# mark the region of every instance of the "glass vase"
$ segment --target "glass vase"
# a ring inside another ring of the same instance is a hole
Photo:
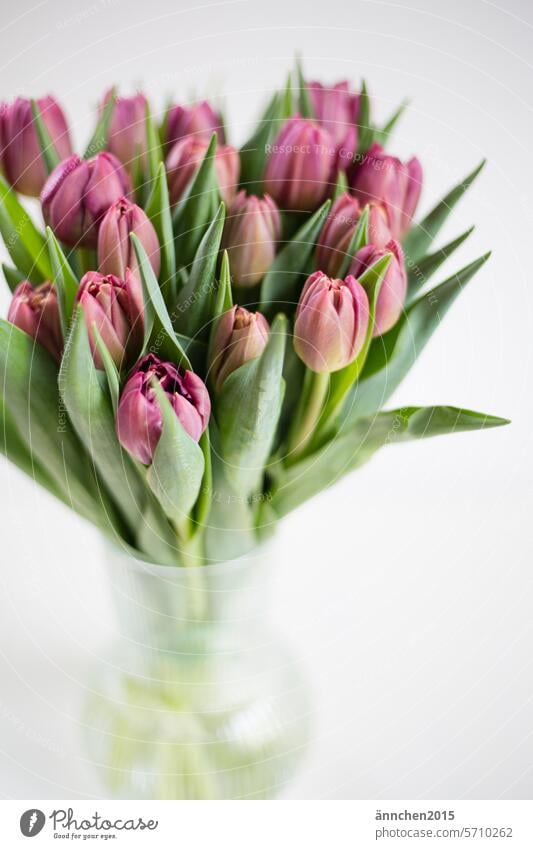
[[[267,624],[266,589],[273,562],[272,544],[236,560],[207,566],[176,567],[151,565],[110,549],[107,553],[112,588],[120,627],[120,638],[92,680],[83,718],[87,752],[103,778],[105,795],[117,798],[188,799],[264,799],[277,797],[293,774],[307,746],[310,728],[310,709],[306,684],[293,657]]]

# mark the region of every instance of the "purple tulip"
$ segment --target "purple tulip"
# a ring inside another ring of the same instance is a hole
[[[143,338],[143,317],[131,292],[131,280],[128,268],[126,275],[126,280],[122,280],[112,274],[104,275],[94,271],[87,272],[81,280],[77,294],[77,300],[82,306],[88,334],[89,342],[95,365],[99,370],[104,367],[96,342],[93,326],[94,323],[113,360],[119,369],[132,362],[139,353]]]
[[[15,289],[8,311],[8,321],[23,330],[49,352],[58,363],[61,359],[63,343],[56,290],[52,283],[46,282],[34,288],[28,281],[22,281]]]
[[[281,236],[281,223],[277,206],[267,194],[262,198],[252,195],[248,197],[243,189],[237,195],[230,208],[226,222],[223,240],[223,245],[228,251],[232,275],[236,284],[245,287],[253,286],[260,281],[270,266],[275,256],[276,243]]]
[[[381,145],[373,143],[361,162],[355,169],[352,176],[352,188],[355,195],[363,205],[373,200],[382,203],[387,211],[390,229],[394,238],[401,238],[409,228],[418,203],[422,184],[422,170],[419,160],[415,157],[405,164],[395,157],[386,154]]]
[[[335,276],[339,271],[345,258],[350,242],[359,223],[362,211],[359,201],[346,191],[336,199],[318,237],[316,256],[316,264],[319,269],[329,276]],[[381,205],[372,203],[369,210],[368,229],[369,240],[377,247],[383,247],[391,239],[391,235],[385,210]]]
[[[171,363],[159,360],[154,354],[150,353],[143,357],[137,364],[134,371],[124,386],[117,411],[116,427],[119,440],[123,447],[133,456],[145,465],[150,464],[162,431],[162,415],[154,388],[154,380],[158,381],[165,392],[182,426],[192,439],[198,441],[208,425],[211,407],[208,391],[200,378],[192,372],[178,367]]]
[[[18,97],[12,104],[3,103],[0,107],[0,142],[2,170],[8,182],[19,192],[26,195],[38,197],[46,180],[46,174],[36,130],[33,123],[30,100]],[[71,154],[71,147],[68,126],[62,109],[52,97],[48,96],[36,101],[42,120],[61,159]]]
[[[218,391],[227,377],[234,371],[247,362],[257,358],[261,355],[267,343],[269,334],[269,324],[262,314],[258,312],[254,313],[235,305],[220,316],[216,328],[210,350],[210,375],[214,387]]]
[[[316,209],[326,198],[335,177],[337,156],[335,143],[328,131],[315,122],[295,116],[287,120],[273,144],[267,146],[268,157],[264,179],[264,188],[274,199],[281,209],[307,211]]]
[[[176,105],[170,108],[166,121],[166,142],[169,148],[179,140],[188,136],[193,136],[197,139],[209,142],[213,132],[217,132],[217,138],[220,145],[225,144],[225,133],[221,114],[215,110],[206,100],[187,106]]]
[[[160,265],[160,251],[158,238],[155,229],[143,209],[123,196],[110,206],[100,224],[98,235],[98,265],[100,273],[107,275],[112,274],[124,280],[128,268],[136,282],[132,293],[141,312],[143,307],[142,285],[135,251],[129,237],[131,233],[136,233],[150,260],[155,275],[159,277]]]
[[[344,280],[330,278],[318,270],[309,277],[304,286],[297,309],[294,330],[294,347],[296,352],[308,368],[317,373],[330,373],[343,368],[352,362],[360,352],[365,340],[369,318],[369,305],[368,298],[364,289],[354,276],[350,275]]]
[[[174,144],[166,160],[166,164],[170,198],[172,204],[176,204],[183,195],[189,183],[199,168],[210,143],[204,139],[199,139],[192,136],[187,136]],[[226,204],[230,205],[236,194],[240,168],[239,154],[235,148],[229,145],[217,146],[215,154],[215,171],[221,196]]]
[[[143,168],[146,163],[147,144],[146,125],[147,100],[144,94],[140,93],[131,97],[117,97],[114,106],[110,121],[107,145],[107,149],[118,158],[128,173],[133,176],[140,155]],[[111,90],[104,97],[100,107],[100,112],[102,112],[111,95]]]
[[[341,81],[332,86],[326,86],[317,81],[312,81],[307,84],[316,119],[330,134],[338,148],[339,156],[339,164],[346,163],[346,167],[357,152],[358,134],[357,122],[359,113],[360,96],[350,91],[349,81]]]
[[[382,250],[374,245],[368,245],[357,252],[350,269],[350,274],[360,278],[365,270],[387,253],[392,253],[392,260],[385,274],[378,297],[373,332],[373,337],[379,336],[385,333],[395,325],[401,315],[405,302],[407,291],[407,276],[402,248],[396,240],[391,240]]]
[[[70,246],[96,247],[100,221],[111,205],[129,192],[130,188],[129,179],[120,162],[114,155],[108,152],[102,152],[87,160],[82,160],[76,155],[72,155],[56,166],[46,182],[41,194],[41,202],[45,221],[53,230],[57,238]]]

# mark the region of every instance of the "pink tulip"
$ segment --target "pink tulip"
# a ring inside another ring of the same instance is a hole
[[[30,100],[18,97],[12,104],[3,103],[0,107],[0,142],[2,171],[10,184],[19,192],[26,195],[38,197],[46,180],[46,172],[35,127],[33,123]],[[52,97],[48,96],[36,101],[43,122],[61,159],[71,154],[71,147],[68,126],[62,109]]]
[[[87,160],[80,159],[77,155],[73,155],[61,162],[53,171],[46,182],[41,195],[41,202],[45,221],[53,230],[57,238],[71,246],[96,247],[100,221],[111,205],[129,192],[130,187],[129,180],[119,160],[112,153],[102,152]]]
[[[170,147],[181,139],[190,136],[209,142],[213,132],[217,133],[218,144],[225,145],[225,133],[221,114],[215,110],[206,100],[188,106],[174,105],[168,112],[166,124],[166,143]]]
[[[264,187],[281,209],[309,211],[315,209],[325,200],[331,189],[335,178],[337,154],[335,143],[328,131],[315,122],[296,116],[287,120],[273,144],[267,146],[268,157],[264,179]]]
[[[183,195],[189,183],[199,168],[205,156],[209,143],[204,139],[199,139],[192,136],[187,136],[174,144],[166,160],[166,164],[170,198],[172,204],[176,204]],[[217,146],[215,154],[215,171],[222,199],[229,205],[235,197],[239,177],[240,165],[239,155],[236,149],[229,145]]]
[[[192,439],[198,441],[208,425],[211,407],[208,391],[200,378],[191,371],[182,369],[169,362],[160,361],[154,354],[150,353],[141,359],[126,383],[121,396],[117,412],[116,427],[119,441],[128,452],[142,463],[146,465],[150,464],[162,431],[162,415],[153,385],[154,380],[158,381],[165,392],[182,426]]]
[[[330,134],[339,151],[339,164],[345,162],[347,167],[357,151],[358,135],[357,119],[358,121],[360,99],[359,95],[351,92],[348,81],[342,81],[330,86],[326,86],[317,81],[308,82],[308,89],[316,119]]]
[[[246,363],[259,357],[262,353],[267,343],[269,334],[269,324],[262,314],[258,312],[253,313],[242,307],[234,306],[220,316],[217,324],[210,350],[210,376],[215,389],[219,390],[227,377],[234,371]]]
[[[22,281],[15,289],[8,311],[8,321],[15,325],[24,331],[46,349],[58,363],[61,359],[63,342],[56,290],[52,283],[46,282],[34,288],[28,281]]]
[[[140,156],[142,165],[146,165],[147,140],[146,129],[146,115],[148,103],[144,94],[139,93],[130,97],[117,97],[114,106],[109,126],[107,149],[118,158],[128,173],[133,177],[138,159]],[[100,108],[101,113],[111,95],[111,90],[105,95]]]
[[[131,280],[128,268],[125,281],[113,275],[105,275],[92,271],[86,273],[82,279],[77,294],[77,301],[82,305],[91,350],[96,368],[103,369],[103,362],[95,340],[94,323],[113,360],[119,369],[132,362],[139,353],[143,338],[143,320],[137,304],[131,293]]]
[[[357,252],[349,272],[356,277],[361,277],[364,272],[379,259],[387,253],[392,253],[392,260],[385,274],[378,297],[373,332],[374,337],[384,334],[396,324],[402,312],[405,302],[407,291],[407,276],[402,248],[396,240],[392,240],[383,248],[378,248],[374,245],[368,245]]]
[[[262,198],[252,195],[248,197],[242,189],[237,195],[230,208],[224,232],[223,245],[228,251],[232,276],[236,284],[245,287],[253,286],[260,281],[270,266],[275,256],[276,244],[281,234],[281,223],[277,206],[267,194]]]
[[[381,145],[374,143],[365,155],[362,162],[355,168],[352,177],[352,190],[363,205],[373,200],[383,204],[387,211],[391,231],[394,238],[401,238],[409,228],[418,203],[422,184],[422,169],[418,158],[413,158],[405,164],[395,157],[386,154]]]
[[[316,373],[327,373],[334,372],[345,367],[355,359],[363,347],[367,331],[369,318],[369,306],[367,294],[360,283],[351,274],[344,280],[330,278],[318,270],[309,277],[304,286],[297,309],[294,330],[294,348],[307,367]]]

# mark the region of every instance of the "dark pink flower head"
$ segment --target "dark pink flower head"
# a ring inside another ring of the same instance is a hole
[[[188,136],[176,142],[167,157],[166,164],[170,198],[172,205],[176,204],[183,195],[189,183],[199,168],[206,154],[209,144],[205,139]],[[218,145],[215,152],[215,171],[221,196],[227,205],[231,204],[236,194],[240,168],[240,161],[238,151],[230,145]]]
[[[139,361],[124,387],[118,407],[116,424],[119,441],[127,451],[145,465],[150,464],[162,431],[162,415],[154,388],[154,381],[158,381],[165,392],[182,426],[192,439],[198,441],[208,425],[211,407],[208,391],[200,378],[191,371],[180,368],[171,363],[159,360],[154,354],[149,353]]]
[[[347,249],[358,224],[361,214],[361,208],[357,199],[346,192],[338,197],[333,204],[326,220],[318,237],[316,255],[316,264],[319,269],[329,276],[335,277],[346,257]]]
[[[265,191],[271,196],[281,209],[308,211],[316,209],[326,198],[331,189],[335,177],[337,156],[336,146],[329,132],[314,121],[296,116],[287,120],[270,149],[265,171],[264,182]]]
[[[46,182],[41,194],[41,203],[45,220],[55,233],[56,237],[70,246],[96,247],[100,221],[112,204],[123,196],[128,194],[130,189],[129,179],[120,162],[114,155],[108,152],[102,152],[87,160],[83,160],[76,155],[72,155],[57,165]]]
[[[234,371],[246,363],[260,356],[267,344],[270,330],[268,322],[260,312],[253,313],[242,307],[235,305],[221,315],[218,321],[209,353],[210,369],[210,377],[215,388],[219,390],[227,377]]]
[[[0,104],[0,158],[3,173],[10,184],[22,194],[38,197],[46,180],[46,172],[40,151],[40,147],[32,116],[30,99],[18,97],[12,104]],[[52,97],[48,96],[36,101],[42,119],[61,159],[70,155],[71,147],[68,126],[62,109]]]
[[[139,156],[143,167],[146,163],[147,138],[146,129],[146,115],[148,102],[143,92],[130,97],[117,97],[114,106],[109,127],[107,149],[117,157],[130,175],[134,173]],[[100,106],[100,113],[111,96],[111,90],[106,93]]]
[[[402,248],[396,240],[391,240],[382,248],[378,248],[374,245],[368,245],[357,252],[350,268],[350,274],[359,277],[372,265],[383,256],[388,253],[392,253],[392,260],[385,274],[378,297],[373,332],[374,337],[384,334],[396,324],[403,310],[407,293],[407,276]]]
[[[143,338],[143,319],[131,290],[131,279],[129,269],[126,270],[126,279],[122,280],[111,274],[105,275],[92,271],[86,273],[80,283],[77,294],[77,301],[82,305],[92,354],[96,367],[102,370],[103,362],[95,340],[94,323],[113,360],[119,369],[132,362],[140,351]]]
[[[60,361],[63,347],[63,342],[56,289],[50,282],[46,282],[34,288],[28,281],[22,281],[15,289],[8,311],[8,321],[15,325],[24,331],[46,349],[58,363]]]
[[[404,164],[400,159],[386,154],[381,145],[373,143],[361,162],[354,170],[351,184],[353,192],[363,205],[371,201],[382,203],[387,211],[390,229],[394,238],[401,238],[409,228],[418,203],[422,185],[422,170],[419,160],[415,157]]]
[[[236,283],[241,286],[253,286],[259,282],[267,271],[275,257],[276,244],[281,234],[281,223],[278,208],[272,199],[267,195],[261,198],[254,195],[247,196],[246,191],[240,190],[228,211],[222,244],[228,251],[232,275]]]
[[[167,115],[166,128],[166,142],[169,147],[181,139],[190,136],[209,142],[212,133],[216,131],[218,141],[221,146],[225,143],[225,133],[221,114],[214,109],[206,100],[187,106],[176,105],[171,107]]]
[[[362,349],[366,336],[369,318],[369,307],[368,298],[364,289],[354,276],[349,275],[345,280],[328,278],[322,271],[317,271],[309,277],[303,289],[297,309],[294,330],[294,347],[296,352],[309,369],[318,373],[330,373],[345,367],[355,359]]]
[[[327,86],[317,81],[312,81],[307,84],[316,119],[330,134],[338,148],[340,155],[339,160],[348,164],[357,151],[358,135],[358,129],[357,122],[359,114],[360,96],[350,90],[349,81],[341,81],[331,86]]]

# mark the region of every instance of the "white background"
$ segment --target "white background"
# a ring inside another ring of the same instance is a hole
[[[407,94],[413,101],[390,146],[401,155],[419,154],[426,172],[422,211],[486,155],[490,165],[447,224],[442,243],[476,222],[476,232],[435,281],[492,247],[493,257],[458,300],[394,400],[400,403],[451,403],[512,418],[512,426],[479,434],[461,434],[384,450],[370,464],[288,518],[281,526],[271,614],[299,654],[312,682],[317,710],[316,740],[298,777],[284,795],[288,798],[528,798],[533,793],[532,558],[532,435],[531,366],[532,311],[531,56],[533,12],[526,0],[508,2],[333,0],[323,3],[248,0],[197,5],[166,1],[24,2],[3,9],[0,96],[55,94],[66,106],[79,147],[88,138],[99,93],[116,81],[125,93],[140,83],[160,107],[169,91],[178,99],[206,92],[224,95],[232,141],[243,142],[269,88],[280,85],[297,49],[302,52],[308,75],[326,80],[367,78],[378,118],[384,119]],[[87,666],[102,661],[114,626],[98,534],[3,461],[0,467],[2,547],[0,578],[0,795],[14,798],[89,797],[103,793],[77,742]]]

